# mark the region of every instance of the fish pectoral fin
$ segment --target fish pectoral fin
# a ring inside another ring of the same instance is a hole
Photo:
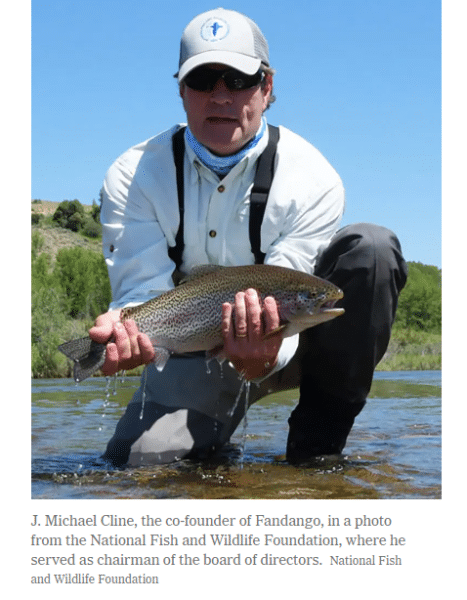
[[[273,330],[269,332],[263,336],[263,340],[269,339],[274,336],[279,334],[280,333],[285,332],[283,331],[287,328],[288,324],[283,324]]]
[[[162,347],[158,347],[154,347],[155,354],[152,362],[155,364],[156,368],[159,372],[162,372],[168,361],[170,357],[170,352],[166,348]]]

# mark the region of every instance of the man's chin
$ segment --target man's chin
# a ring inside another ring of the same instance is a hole
[[[213,124],[212,126],[215,130],[212,135],[205,136],[203,141],[199,140],[214,154],[224,156],[234,154],[240,150],[245,144],[242,139],[241,130],[231,122],[230,124]]]

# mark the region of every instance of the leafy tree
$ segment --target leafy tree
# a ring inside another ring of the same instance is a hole
[[[99,222],[97,222],[91,217],[87,215],[82,231],[84,235],[90,238],[99,238],[102,233],[102,228]]]
[[[91,212],[92,219],[97,223],[100,223],[100,214],[102,202],[102,190],[100,193],[100,202],[99,206],[93,199],[93,202]]]
[[[60,203],[53,216],[53,221],[57,223],[61,227],[69,229],[76,232],[81,230],[83,228],[85,221],[85,211],[79,200],[76,199],[72,201],[66,200]]]
[[[99,314],[106,311],[111,298],[111,291],[105,262],[102,255],[91,250],[75,247],[58,251],[54,273],[65,293],[68,304],[68,315],[74,318],[81,317],[88,317],[95,318]]]
[[[409,273],[407,283],[400,296],[396,317],[395,326],[435,332],[439,332],[441,328],[441,272],[437,267],[410,262],[408,266]]]

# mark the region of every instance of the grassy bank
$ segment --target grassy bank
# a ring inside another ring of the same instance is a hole
[[[426,332],[414,329],[399,329],[395,328],[393,332],[386,354],[378,365],[377,370],[382,371],[417,370],[440,370],[442,365],[442,348],[441,333],[436,333]]]

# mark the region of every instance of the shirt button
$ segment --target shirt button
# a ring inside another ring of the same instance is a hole
[[[217,189],[219,190],[217,191],[221,193],[225,191],[225,187],[224,185],[220,185]]]
[[[215,230],[212,230],[209,232],[209,236],[212,238],[216,237],[217,233]]]

